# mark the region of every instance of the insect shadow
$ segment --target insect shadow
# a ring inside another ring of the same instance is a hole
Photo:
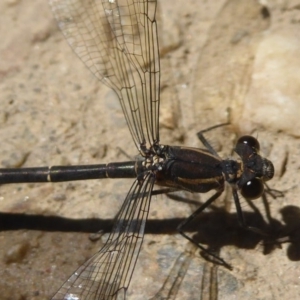
[[[245,219],[250,226],[255,226],[263,229],[268,235],[264,236],[244,229],[239,226],[238,221],[237,214],[228,212],[224,209],[211,205],[211,210],[203,212],[188,225],[185,229],[186,232],[193,233],[193,238],[199,243],[207,245],[208,249],[213,249],[217,250],[229,245],[244,249],[254,249],[258,243],[262,243],[264,249],[263,254],[269,254],[282,243],[290,243],[288,253],[288,257],[292,260],[300,260],[300,207],[294,206],[285,206],[280,210],[283,222],[273,218],[269,218],[267,223],[259,212],[244,212]],[[24,230],[34,230],[54,232],[77,232],[94,233],[96,232],[107,233],[111,231],[114,219],[89,218],[81,219],[74,219],[56,216],[33,215],[29,214],[0,212],[0,231]],[[167,219],[148,219],[145,231],[146,234],[174,234],[178,233],[176,229],[178,225],[186,219],[183,218],[171,218]]]

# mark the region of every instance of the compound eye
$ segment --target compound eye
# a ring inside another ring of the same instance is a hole
[[[258,179],[259,178],[255,178],[247,182],[246,183],[241,189],[241,192],[242,196],[249,200],[257,199],[258,198],[263,194],[264,190],[264,186],[262,180]]]
[[[257,152],[259,152],[260,148],[260,145],[257,139],[251,136],[247,135],[240,137],[237,142],[237,144],[243,144],[247,145],[253,149]]]

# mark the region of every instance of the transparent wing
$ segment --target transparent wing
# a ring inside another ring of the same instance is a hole
[[[125,299],[125,294],[130,282],[143,240],[145,225],[149,210],[151,195],[154,183],[154,176],[149,172],[142,182],[137,180],[133,184],[117,216],[114,228],[106,243],[100,251],[82,265],[64,284],[51,300],[59,300],[66,299],[70,300],[119,299]]]
[[[52,9],[59,26],[72,49],[99,80],[114,90],[118,96],[130,131],[136,145],[139,150],[144,147],[148,147],[159,140],[159,116],[160,62],[158,44],[156,17],[157,1],[149,0],[101,0],[49,0]]]

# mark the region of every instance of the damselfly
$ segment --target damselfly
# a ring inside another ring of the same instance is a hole
[[[49,0],[59,26],[73,50],[97,78],[112,89],[118,96],[126,121],[134,142],[142,159],[130,162],[79,166],[56,166],[35,168],[7,169],[0,169],[0,183],[41,182],[52,182],[87,179],[114,178],[135,178],[133,183],[117,216],[113,230],[103,248],[84,264],[69,278],[52,299],[120,299],[125,297],[143,241],[144,230],[149,210],[154,184],[164,187],[169,191],[183,190],[202,193],[212,190],[217,190],[195,213],[179,226],[179,233],[194,243],[192,239],[184,233],[184,226],[220,196],[224,189],[225,181],[231,185],[240,224],[244,227],[260,233],[259,229],[247,227],[239,200],[238,191],[248,199],[258,198],[264,192],[264,182],[273,177],[274,169],[272,163],[259,155],[259,142],[251,136],[243,136],[237,142],[235,151],[240,157],[238,161],[230,159],[222,160],[206,140],[203,134],[206,130],[199,132],[198,136],[206,148],[205,150],[185,147],[169,146],[160,143],[159,128],[160,84],[160,57],[158,41],[156,14],[157,1],[110,1]],[[198,243],[197,246],[209,255],[217,262],[225,266],[230,267],[225,261]]]

